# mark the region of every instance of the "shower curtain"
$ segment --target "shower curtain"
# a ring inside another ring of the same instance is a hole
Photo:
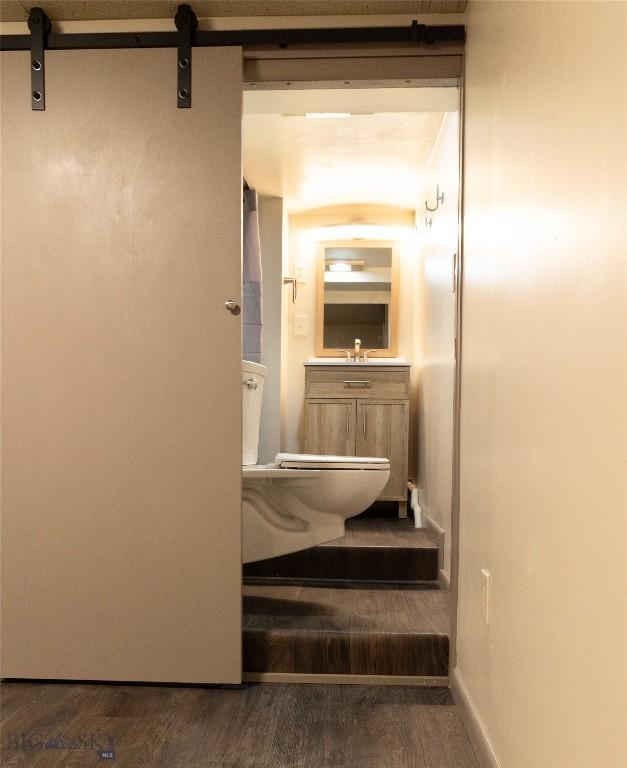
[[[253,362],[261,363],[262,345],[262,282],[261,251],[257,207],[257,194],[255,190],[249,189],[244,189],[243,195],[243,359]]]

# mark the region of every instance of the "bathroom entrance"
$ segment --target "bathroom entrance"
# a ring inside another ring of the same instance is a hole
[[[454,481],[455,361],[459,273],[460,78],[450,77],[430,86],[419,78],[296,84],[248,80],[245,85],[243,145],[245,237],[254,232],[254,248],[244,251],[244,357],[265,367],[257,469],[244,471],[244,495],[252,493],[255,472],[294,468],[328,501],[327,476],[335,470],[341,490],[333,512],[343,531],[332,538],[321,533],[313,546],[294,540],[292,547],[272,552],[244,564],[244,671],[246,680],[353,682],[366,679],[409,684],[447,684],[452,633],[451,584]],[[367,460],[387,460],[386,476],[356,513],[352,507],[374,475]],[[277,495],[311,535],[320,521],[299,513],[299,499],[277,486]],[[246,315],[246,295],[252,295],[256,316]],[[247,522],[245,504],[243,537],[246,552]],[[307,469],[320,473],[320,479],[306,478]],[[361,473],[350,472],[361,459]]]
[[[33,108],[32,63],[21,34],[2,52],[3,128],[3,253],[3,431],[11,450],[3,454],[3,591],[8,595],[28,594],[28,600],[4,600],[3,674],[18,677],[224,683],[240,682],[241,592],[241,392],[261,394],[261,375],[241,378],[240,332],[242,155],[241,148],[242,54],[246,94],[314,96],[321,102],[246,109],[267,123],[278,117],[288,128],[246,130],[246,136],[262,141],[258,167],[245,149],[246,235],[257,236],[260,258],[246,257],[244,324],[247,357],[256,354],[264,372],[260,441],[243,477],[266,525],[263,557],[250,556],[247,566],[337,543],[373,503],[390,504],[392,524],[408,526],[406,484],[415,479],[428,517],[428,506],[417,467],[419,409],[416,316],[432,272],[417,273],[416,239],[423,236],[423,175],[415,169],[430,156],[407,125],[415,117],[431,127],[427,143],[441,134],[434,114],[450,111],[442,106],[406,105],[421,83],[454,94],[461,57],[406,41],[412,55],[370,56],[367,46],[332,59],[333,85],[327,60],[295,48],[287,52],[212,46],[195,49],[193,105],[173,80],[187,67],[171,66],[173,50],[136,46],[139,35],[108,38],[117,48],[46,49],[46,76],[50,87],[44,110]],[[327,591],[320,594],[246,594],[245,665],[248,674],[329,674],[328,667],[292,661],[266,664],[273,613],[303,619],[308,631],[321,615],[345,628],[334,674],[370,673],[377,627],[357,624],[367,607],[350,608],[359,589]],[[417,681],[443,677],[446,654],[439,623],[426,628],[440,646],[438,667],[409,667]],[[368,644],[366,667],[352,667],[345,654],[362,639]],[[443,616],[429,589],[419,591],[424,606],[406,613]],[[430,183],[424,191],[430,209],[453,202]],[[277,553],[276,523],[300,542]],[[330,98],[368,97],[380,90],[377,103],[323,103]],[[327,622],[309,649],[330,642]],[[338,581],[365,585],[353,572]],[[63,593],[64,612],[49,611]],[[85,614],[84,605],[98,605],[97,615]],[[336,607],[324,603],[333,596],[344,601]],[[317,126],[309,139],[297,131]],[[81,36],[76,45],[99,43]],[[331,580],[327,569],[313,578]],[[405,100],[386,102],[399,91]]]

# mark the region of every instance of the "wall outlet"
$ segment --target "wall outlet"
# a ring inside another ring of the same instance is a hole
[[[307,336],[307,315],[294,315],[294,336]]]
[[[489,609],[490,605],[490,581],[491,577],[489,571],[483,569],[481,570],[482,580],[482,611],[485,624],[489,624],[490,613]]]

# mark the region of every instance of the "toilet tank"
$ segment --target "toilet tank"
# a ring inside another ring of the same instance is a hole
[[[255,465],[258,460],[258,451],[260,431],[261,413],[266,367],[260,364],[242,360],[243,422],[243,450],[242,465]]]

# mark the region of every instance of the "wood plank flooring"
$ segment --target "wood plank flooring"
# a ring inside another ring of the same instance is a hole
[[[446,595],[438,590],[329,588],[309,586],[261,586],[245,585],[244,593],[244,671],[249,672],[266,672],[340,674],[446,676],[448,672],[448,641],[449,619]]]
[[[3,768],[79,768],[110,765],[119,768],[480,768],[449,690],[402,687],[290,685],[247,685],[239,689],[109,685],[18,683],[0,684],[1,737],[1,764]],[[40,733],[40,739],[62,736],[66,741],[79,734],[88,738],[93,734],[107,747],[111,736],[116,759],[99,761],[90,743],[89,749],[18,749],[17,737]]]
[[[357,517],[347,520],[345,537],[299,552],[255,563],[247,564],[244,568],[244,575],[249,584],[254,580],[298,580],[302,582],[309,580],[326,581],[362,581],[386,583],[416,584],[431,581],[435,584],[438,576],[438,548],[424,530],[416,529],[411,520]]]

